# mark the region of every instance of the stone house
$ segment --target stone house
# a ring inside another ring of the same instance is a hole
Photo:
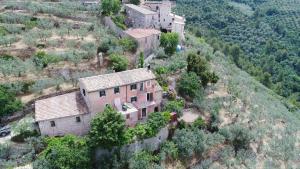
[[[101,75],[88,77],[79,79],[80,91],[66,94],[42,100],[36,101],[35,106],[35,119],[40,129],[41,135],[58,136],[68,134],[82,135],[87,134],[90,128],[90,124],[91,120],[97,113],[101,113],[105,108],[105,106],[110,105],[115,108],[118,112],[122,114],[125,119],[128,126],[134,126],[138,122],[146,120],[150,112],[160,111],[162,98],[162,90],[161,88],[155,79],[155,75],[147,68],[141,68],[121,72]]]
[[[125,7],[125,11],[127,16],[128,22],[127,20],[128,25],[132,27],[133,28],[158,28],[158,15],[157,13],[142,7],[134,5],[135,4],[126,4]]]
[[[160,37],[161,33],[159,30],[153,29],[145,29],[138,28],[134,29],[129,29],[123,32],[127,35],[135,39],[138,43],[138,47],[137,52],[143,52],[145,56],[147,56],[153,52],[153,49],[155,49],[159,47],[160,43]]]
[[[125,7],[125,11],[128,18],[129,22],[128,22],[131,27],[131,24],[133,28],[152,28],[159,29],[165,32],[175,32],[179,34],[181,40],[183,40],[184,36],[185,18],[172,13],[171,8],[172,10],[172,3],[169,1],[163,0],[165,1],[147,1],[143,2],[140,6],[138,6],[131,4],[126,4]]]

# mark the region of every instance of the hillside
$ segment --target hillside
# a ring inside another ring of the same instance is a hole
[[[91,144],[99,145],[98,138],[90,133],[84,137],[77,136],[45,137],[35,132],[34,111],[20,120],[12,122],[12,134],[7,137],[0,137],[0,168],[11,168],[23,166],[29,169],[59,168],[104,169],[181,169],[185,168],[194,169],[244,169],[248,168],[253,169],[298,169],[300,165],[299,157],[300,151],[300,111],[290,104],[297,104],[299,87],[299,36],[293,36],[299,32],[299,3],[291,0],[262,1],[248,0],[233,1],[221,0],[177,0],[177,14],[185,14],[187,21],[186,40],[184,44],[184,50],[167,55],[162,47],[155,50],[153,59],[148,59],[152,70],[155,74],[158,82],[168,96],[163,102],[164,108],[149,120],[134,127],[128,127],[123,124],[115,125],[115,115],[122,123],[121,116],[108,110],[107,117],[99,116],[103,123],[98,123],[102,130],[92,132],[98,136],[105,132],[110,133],[102,137],[118,141],[118,146],[125,146],[137,140],[141,142],[146,138],[153,137],[157,130],[168,125],[170,133],[168,140],[160,146],[158,150],[153,152],[145,150],[129,156],[126,152],[115,152],[98,160],[93,159],[95,148]],[[113,72],[111,54],[121,56],[115,60],[128,59],[128,70],[138,67],[133,52],[127,48],[125,43],[102,24],[99,6],[85,6],[76,0],[33,0],[29,1],[0,1],[0,87],[4,87],[25,104],[37,97],[78,88],[78,78]],[[192,71],[188,72],[188,66],[199,66],[217,77],[216,83],[210,82],[205,86],[199,74]],[[277,17],[270,15],[257,15],[257,11],[267,10],[270,6],[275,6],[281,10],[275,12]],[[280,35],[271,28],[272,23],[284,24],[285,35]],[[186,113],[192,112],[197,118],[190,123],[181,120]],[[266,50],[269,39],[280,47],[268,54]],[[126,129],[124,136],[111,134],[111,128]],[[178,112],[178,124],[174,125],[170,122],[171,112]],[[238,44],[244,50],[237,55],[232,52],[235,46],[228,43]],[[102,64],[97,54],[100,50],[105,50]],[[259,29],[255,27],[255,15],[260,18]],[[198,62],[188,62],[191,55],[196,57]],[[278,60],[279,53],[284,51],[287,55]],[[116,146],[107,141],[107,145]],[[18,136],[25,137],[20,141]]]
[[[299,58],[300,34],[299,30],[300,20],[300,2],[292,0],[282,0],[250,1],[236,0],[232,1],[228,0],[221,1],[217,0],[208,1],[202,0],[178,0],[175,10],[180,15],[185,14],[188,25],[197,36],[206,37],[211,45],[222,50],[227,56],[231,45],[237,45],[241,47],[242,51],[236,49],[238,53],[233,59],[238,66],[249,73],[254,76],[265,85],[281,95],[289,98],[292,103],[299,105],[300,73],[299,68]]]
[[[214,52],[214,49],[202,39],[189,35],[187,38],[187,44],[194,50],[199,50],[203,54],[210,57],[211,68],[216,71],[220,79],[218,83],[210,88],[206,89],[206,93],[205,100],[199,103],[194,100],[194,104],[199,106],[202,113],[212,113],[216,107],[218,107],[219,127],[224,128],[236,125],[246,126],[254,137],[253,141],[250,145],[251,149],[236,156],[229,147],[225,146],[213,148],[204,161],[203,160],[198,164],[194,164],[192,168],[200,168],[205,166],[208,168],[284,168],[288,167],[295,168],[300,165],[296,155],[300,152],[299,146],[300,136],[300,119],[299,112],[290,112],[285,105],[286,103],[285,99],[275,93],[257,81],[247,73],[234,65],[224,54],[219,51]],[[174,57],[161,65],[167,65],[174,67],[185,63],[181,63],[178,58]]]

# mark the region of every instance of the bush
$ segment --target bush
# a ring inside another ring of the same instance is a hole
[[[171,141],[167,141],[164,143],[163,144],[160,149],[160,158],[163,160],[172,161],[177,159],[178,157],[178,148],[177,148],[175,143]]]
[[[138,45],[137,41],[132,38],[128,37],[127,37],[120,39],[118,43],[119,43],[120,47],[121,45],[122,47],[125,51],[129,51],[133,53],[135,53],[137,49]]]
[[[92,168],[91,165],[90,153],[86,141],[82,138],[70,135],[69,135],[59,138],[52,137],[45,140],[47,144],[47,148],[39,155],[37,160],[33,163],[33,168],[39,169],[46,168],[54,168],[52,169],[59,168],[70,169],[79,168],[88,169]]]
[[[61,60],[59,58],[55,56],[51,56],[47,54],[45,53],[47,52],[41,51],[40,51],[38,52],[34,55],[33,61],[36,65],[37,67],[44,68],[48,66],[48,64],[53,63],[55,63]]]
[[[12,93],[8,91],[8,89],[0,85],[0,108],[1,106],[0,113],[0,118],[7,115],[10,115],[15,112],[21,109],[22,108],[22,104],[20,100],[16,99],[16,96]]]
[[[161,128],[165,127],[166,125],[170,120],[170,113],[168,112],[154,112],[150,113],[147,121],[143,124],[138,124],[133,128],[128,128],[125,133],[126,142],[129,143],[133,142],[135,140],[140,140],[148,138],[153,137],[159,132]]]
[[[133,156],[129,161],[129,169],[142,169],[140,168],[150,169],[157,168],[154,166],[159,166],[155,163],[159,161],[158,157],[153,155],[148,152],[144,151],[142,151],[134,154]]]
[[[176,112],[179,117],[182,116],[182,112],[184,107],[184,100],[176,100],[172,101],[168,101],[165,105],[164,104],[163,111],[172,112]]]
[[[195,154],[200,155],[204,152],[205,148],[205,137],[204,132],[197,129],[192,130],[190,129],[183,129],[179,130],[176,130],[174,135],[173,140],[177,147],[178,148],[179,156],[184,159],[190,158]]]
[[[127,58],[126,57],[126,56],[115,54],[110,55],[109,57],[111,64],[112,69],[116,71],[117,72],[128,70],[127,69],[129,63]]]
[[[178,84],[178,91],[182,96],[187,97],[193,98],[195,97],[197,93],[201,88],[197,74],[193,72],[188,72],[190,73],[184,73],[182,74]]]
[[[194,127],[200,129],[204,129],[206,125],[205,120],[204,120],[200,117],[195,121],[193,122],[192,127]]]
[[[233,146],[236,154],[241,149],[245,149],[247,150],[251,141],[253,138],[249,129],[239,125],[233,125],[231,126],[226,128],[222,128],[220,131],[220,134],[224,136],[229,143]]]
[[[107,16],[111,16],[110,15],[118,13],[121,7],[120,2],[119,0],[102,0],[101,3],[102,14]]]

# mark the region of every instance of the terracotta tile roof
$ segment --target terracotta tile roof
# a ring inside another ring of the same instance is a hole
[[[78,115],[88,113],[88,109],[83,98],[80,93],[81,92],[72,92],[74,93],[70,93],[53,97],[41,100],[36,101],[35,104],[35,120],[37,121],[41,121],[59,118]]]
[[[132,9],[145,15],[156,14],[156,12],[154,12],[145,8],[132,4],[126,4],[126,7],[128,7]]]
[[[80,78],[78,81],[84,85],[86,91],[89,92],[95,91],[103,89],[112,88],[117,86],[121,86],[135,83],[148,80],[155,79],[155,75],[153,74],[151,70],[149,70],[146,68],[141,68],[137,69],[130,70],[114,73],[106,74],[95,76],[88,77],[84,78]]]
[[[129,29],[125,31],[125,33],[132,37],[137,39],[142,38],[148,37],[152,35],[160,34],[161,32],[159,30],[153,29],[145,29],[138,28],[134,29]]]

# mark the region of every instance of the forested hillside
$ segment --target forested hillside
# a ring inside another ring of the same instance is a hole
[[[205,37],[212,46],[216,49],[220,49],[235,62],[238,66],[254,76],[266,86],[272,89],[282,96],[288,97],[293,104],[299,106],[300,96],[300,40],[300,1],[290,0],[236,0],[232,1],[226,0],[177,0],[176,11],[178,14],[186,16],[188,26],[196,35]]]

